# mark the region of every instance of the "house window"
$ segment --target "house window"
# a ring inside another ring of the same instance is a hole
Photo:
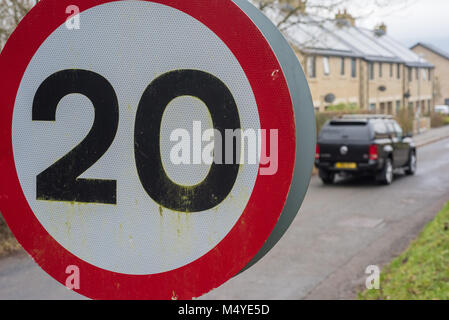
[[[383,68],[383,64],[381,63],[379,63],[379,78],[383,77],[382,76],[383,69],[382,71]]]
[[[375,63],[371,62],[369,64],[369,79],[372,80],[374,79],[374,64]]]
[[[330,70],[329,59],[328,57],[323,57],[323,65],[324,75],[328,75],[330,74]]]
[[[369,106],[369,110],[371,111],[375,111],[376,109],[376,104],[375,103],[371,103]]]
[[[390,63],[390,78],[393,78],[393,65],[394,64]]]
[[[397,100],[396,103],[396,114],[398,114],[400,112],[401,100]]]
[[[309,56],[307,59],[307,70],[309,78],[315,78],[316,76],[316,57],[314,56]]]
[[[341,60],[341,70],[340,75],[344,76],[345,74],[345,58],[342,57]]]
[[[389,114],[393,114],[393,102],[391,101],[390,100],[387,104],[387,113]]]
[[[357,74],[356,67],[357,65],[356,58],[352,58],[351,63],[351,73],[353,78],[356,78]]]
[[[401,77],[401,75],[400,70],[401,72],[400,64],[397,64],[397,79],[400,79]]]
[[[409,67],[408,70],[408,81],[411,82],[412,80],[412,68]]]

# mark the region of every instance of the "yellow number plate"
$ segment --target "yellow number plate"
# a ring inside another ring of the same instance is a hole
[[[341,169],[357,169],[357,164],[355,163],[343,163],[340,162],[336,163],[336,168]]]

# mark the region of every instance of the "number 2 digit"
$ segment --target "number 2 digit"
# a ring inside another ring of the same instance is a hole
[[[113,142],[118,128],[119,116],[118,101],[114,90],[110,83],[99,74],[89,71],[77,69],[59,71],[48,77],[39,87],[33,100],[32,121],[55,121],[57,107],[62,98],[70,94],[82,94],[92,101],[95,111],[95,117],[93,125],[85,139],[66,155],[37,176],[36,186],[37,200],[73,201],[91,203],[116,204],[116,180],[86,179],[77,178],[104,155]]]

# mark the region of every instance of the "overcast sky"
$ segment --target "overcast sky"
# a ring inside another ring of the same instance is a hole
[[[401,6],[378,10],[364,20],[357,23],[361,26],[371,28],[380,22],[386,22],[388,29],[388,34],[408,46],[411,46],[417,42],[427,42],[437,46],[449,53],[449,0],[409,0],[409,4],[405,8]],[[389,0],[393,3],[401,0]]]

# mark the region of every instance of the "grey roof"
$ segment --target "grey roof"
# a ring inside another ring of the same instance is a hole
[[[386,34],[381,36],[376,35],[374,31],[354,26],[348,23],[333,21],[319,21],[308,16],[298,15],[290,18],[289,22],[289,26],[282,31],[290,43],[301,51],[307,54],[313,54],[348,57],[357,57],[369,61],[399,63],[403,63],[408,66],[413,67],[424,67],[433,68],[434,66],[430,63],[399,42],[395,40]],[[275,23],[280,19],[275,9],[270,9],[264,12]]]
[[[412,49],[418,46],[421,46],[435,53],[448,60],[449,60],[449,53],[448,53],[441,49],[435,46],[428,43],[418,42],[418,43],[411,47],[411,49]]]
[[[395,40],[386,34],[381,36],[375,35],[374,31],[357,27],[350,25],[339,25],[335,22],[331,21],[319,23],[312,27],[307,24],[299,24],[286,29],[285,33],[287,37],[293,44],[297,44],[299,49],[309,53],[322,54],[326,54],[338,56],[346,56],[359,57],[369,61],[403,63],[412,67],[433,67],[433,65],[399,42]],[[311,39],[304,38],[303,33],[308,33],[313,35]]]

